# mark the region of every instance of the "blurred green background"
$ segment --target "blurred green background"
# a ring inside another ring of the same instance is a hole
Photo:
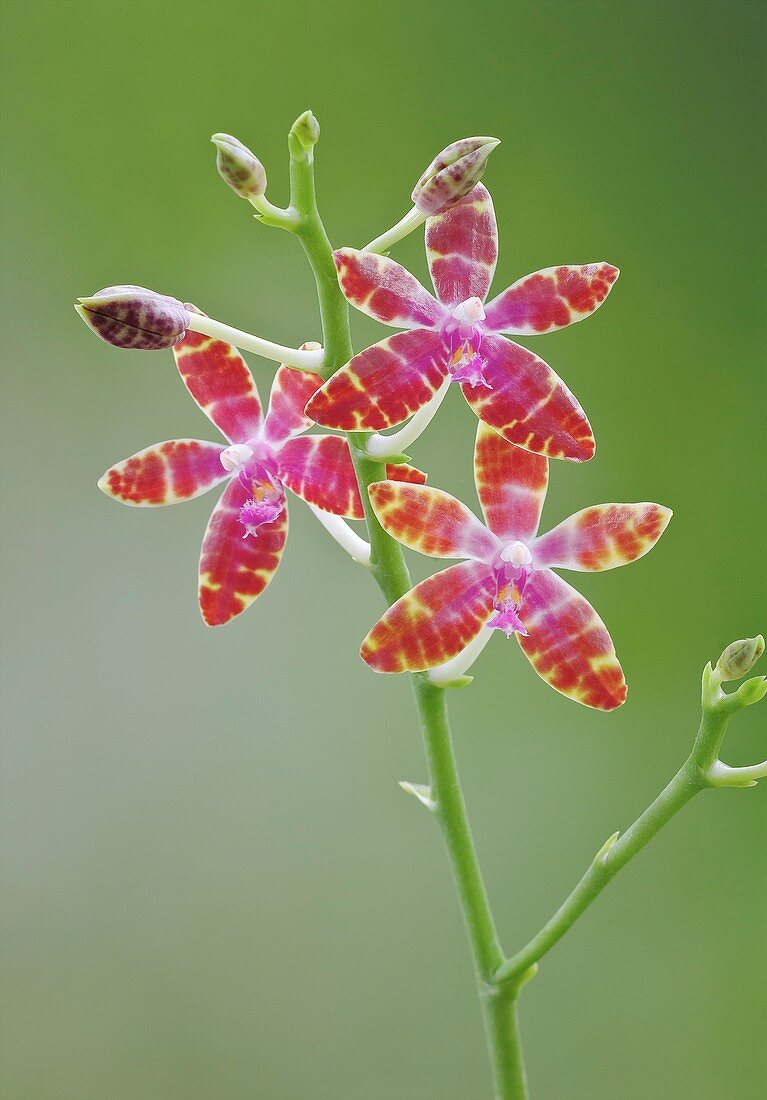
[[[630,822],[683,761],[697,725],[700,668],[733,638],[765,630],[765,482],[763,7],[748,2],[596,2],[7,2],[3,69],[4,575],[3,1096],[10,1100],[481,1100],[489,1091],[479,1016],[456,898],[436,828],[396,782],[426,778],[407,681],[372,676],[355,656],[358,642],[381,609],[376,591],[297,502],[287,554],[275,582],[251,612],[221,632],[204,629],[194,599],[198,546],[213,498],[158,512],[121,509],[98,493],[95,481],[107,465],[158,439],[212,433],[176,378],[170,353],[136,356],[101,345],[73,314],[73,298],[114,282],[136,282],[177,295],[234,324],[292,344],[320,335],[311,279],[295,241],[258,225],[216,175],[210,133],[236,133],[266,162],[273,201],[287,197],[286,129],[307,106],[321,119],[317,185],[334,242],[360,245],[401,216],[420,170],[448,140],[480,132],[503,138],[487,172],[502,235],[496,288],[543,265],[609,259],[624,271],[609,304],[587,323],[535,343],[588,409],[600,446],[587,467],[556,464],[545,524],[595,501],[658,499],[677,513],[658,550],[629,569],[577,579],[610,627],[631,684],[628,705],[610,716],[595,714],[557,696],[500,637],[483,655],[473,687],[451,698],[458,752],[480,852],[507,948],[521,945],[561,899],[607,836]],[[762,1098],[766,1073],[767,784],[698,798],[617,881],[545,963],[523,1000],[523,1029],[535,1098]],[[474,417],[456,392],[413,456],[433,481],[473,502],[470,462]],[[749,763],[767,754],[764,706],[744,714],[725,745],[729,763]],[[417,234],[395,256],[426,275]],[[358,347],[382,335],[379,325],[355,318]],[[265,390],[273,367],[254,362]]]

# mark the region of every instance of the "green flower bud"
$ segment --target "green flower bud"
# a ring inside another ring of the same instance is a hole
[[[744,682],[733,695],[732,697],[738,700],[739,704],[744,707],[749,706],[761,701],[767,694],[767,677],[758,676],[750,679]]]
[[[267,179],[264,167],[251,151],[237,139],[224,133],[217,133],[210,138],[217,150],[217,170],[224,181],[234,190],[237,195],[245,199],[251,199],[264,195],[267,185]]]
[[[103,289],[90,297],[79,299],[75,309],[92,331],[104,341],[120,348],[139,350],[156,350],[170,347],[182,340],[189,326],[188,312],[182,303],[174,298],[134,285],[121,285]]]
[[[428,167],[416,184],[411,197],[417,209],[428,216],[439,214],[459,202],[480,180],[490,154],[501,141],[491,137],[475,137],[458,140],[441,151]]]
[[[723,681],[731,681],[739,679],[746,675],[753,667],[765,651],[765,642],[763,636],[759,635],[754,638],[742,639],[734,642],[725,648],[716,665],[716,670]]]
[[[290,133],[297,139],[303,150],[307,152],[311,150],[320,138],[320,127],[316,118],[310,110],[307,110],[297,119],[291,128]]]

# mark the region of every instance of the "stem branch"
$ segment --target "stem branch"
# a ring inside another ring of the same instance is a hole
[[[496,982],[516,981],[543,957],[567,932],[620,870],[643,849],[656,834],[699,792],[714,785],[711,774],[713,764],[717,757],[732,712],[725,709],[711,710],[704,707],[701,723],[691,754],[667,786],[622,836],[611,837],[596,856],[578,884],[537,935],[519,952],[501,965],[495,976]]]

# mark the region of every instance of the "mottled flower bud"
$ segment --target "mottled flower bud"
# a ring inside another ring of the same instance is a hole
[[[320,135],[320,127],[316,118],[310,110],[307,110],[298,118],[291,128],[291,134],[295,136],[304,150],[307,152],[312,149],[319,139]]]
[[[267,179],[264,167],[249,149],[233,136],[222,133],[212,135],[211,141],[215,144],[217,151],[217,169],[223,180],[234,190],[237,195],[245,199],[257,198],[265,193],[267,185]]]
[[[135,285],[121,285],[103,289],[90,297],[79,299],[75,309],[88,326],[104,341],[120,348],[140,350],[156,350],[171,347],[183,339],[189,324],[188,313],[182,303],[174,298]]]
[[[411,197],[417,209],[428,216],[439,214],[459,201],[474,187],[481,177],[490,154],[500,141],[491,137],[473,137],[459,140],[446,147],[432,162],[416,184]]]
[[[739,679],[746,675],[753,667],[765,651],[765,642],[763,636],[759,635],[757,637],[738,640],[727,646],[721,655],[717,663],[716,670],[723,681],[731,681]]]

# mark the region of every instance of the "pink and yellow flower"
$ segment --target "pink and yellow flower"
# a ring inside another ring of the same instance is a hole
[[[534,353],[501,335],[536,335],[562,328],[589,316],[602,304],[620,272],[607,262],[549,268],[521,278],[486,305],[498,252],[496,223],[491,196],[480,183],[462,201],[426,222],[426,251],[436,298],[405,269],[390,258],[348,248],[334,253],[341,287],[351,305],[381,322],[406,330],[375,344],[351,359],[315,394],[307,410],[318,423],[341,430],[379,431],[404,421],[429,402],[448,377],[458,383],[475,414],[512,444],[548,457],[584,461],[592,457],[595,447],[592,429],[578,401],[550,367]]]
[[[170,440],[150,446],[106,471],[98,485],[107,494],[130,506],[157,506],[194,499],[224,481],[229,481],[209,520],[203,540],[199,568],[199,602],[204,621],[211,626],[224,624],[243,611],[266,588],[280,563],[288,531],[287,488],[314,507],[346,518],[363,519],[363,509],[346,440],[333,435],[303,435],[313,425],[303,408],[323,381],[317,374],[281,366],[275,376],[265,417],[254,379],[236,347],[190,330],[173,349],[180,376],[194,400],[228,441],[226,445],[195,439]],[[407,466],[387,468],[390,477],[425,480],[421,473]]]
[[[474,455],[475,481],[485,523],[454,497],[435,488],[382,481],[370,486],[370,499],[381,524],[397,541],[428,556],[467,559],[425,580],[396,602],[373,627],[360,648],[363,659],[377,672],[427,671],[451,661],[484,631],[495,628],[515,638],[538,674],[559,692],[595,709],[611,710],[626,700],[626,682],[608,631],[588,601],[554,572],[554,568],[588,571],[608,570],[635,560],[650,551],[670,521],[671,510],[653,503],[597,505],[574,514],[544,535],[537,534],[548,483],[548,460],[509,444],[484,424],[479,424]]]

